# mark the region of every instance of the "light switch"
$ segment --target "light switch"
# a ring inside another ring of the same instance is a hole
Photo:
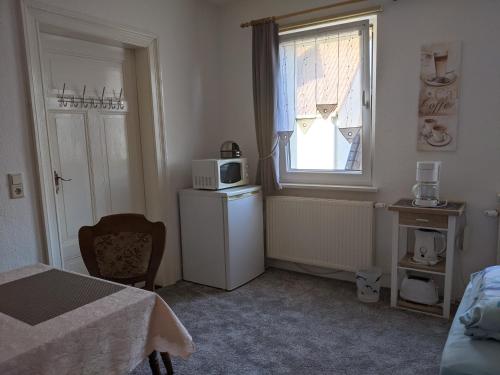
[[[9,182],[10,198],[15,199],[24,197],[24,190],[22,178],[22,174],[18,173],[20,174],[8,174]]]
[[[11,184],[16,185],[22,184],[22,178],[21,174],[11,174],[10,176],[11,180]]]

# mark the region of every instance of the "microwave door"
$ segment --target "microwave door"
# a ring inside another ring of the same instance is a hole
[[[220,180],[221,184],[230,186],[242,180],[242,164],[238,162],[231,162],[220,165]]]

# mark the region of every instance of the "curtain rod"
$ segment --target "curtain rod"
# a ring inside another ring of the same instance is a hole
[[[315,26],[326,23],[331,22],[343,20],[348,18],[359,17],[370,15],[381,12],[383,10],[382,6],[376,6],[378,7],[373,7],[361,9],[354,11],[336,14],[334,15],[311,19],[305,21],[294,23],[282,25],[279,26],[279,31],[284,32]]]
[[[284,19],[295,17],[301,15],[307,14],[324,10],[342,6],[363,2],[368,0],[346,0],[344,1],[324,6],[317,7],[295,12],[277,16],[273,16],[250,21],[241,24],[240,27],[243,28],[249,27],[257,24]]]

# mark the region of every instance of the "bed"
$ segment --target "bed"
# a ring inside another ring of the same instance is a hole
[[[492,340],[473,340],[464,334],[465,329],[458,319],[470,304],[473,297],[473,291],[470,284],[469,284],[453,321],[443,353],[441,363],[441,368],[440,375],[500,375],[500,342]]]

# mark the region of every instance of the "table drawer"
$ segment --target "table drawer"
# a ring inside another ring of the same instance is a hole
[[[399,225],[407,225],[421,227],[428,227],[433,228],[448,229],[448,216],[446,215],[427,214],[404,212],[400,212],[399,217]]]

